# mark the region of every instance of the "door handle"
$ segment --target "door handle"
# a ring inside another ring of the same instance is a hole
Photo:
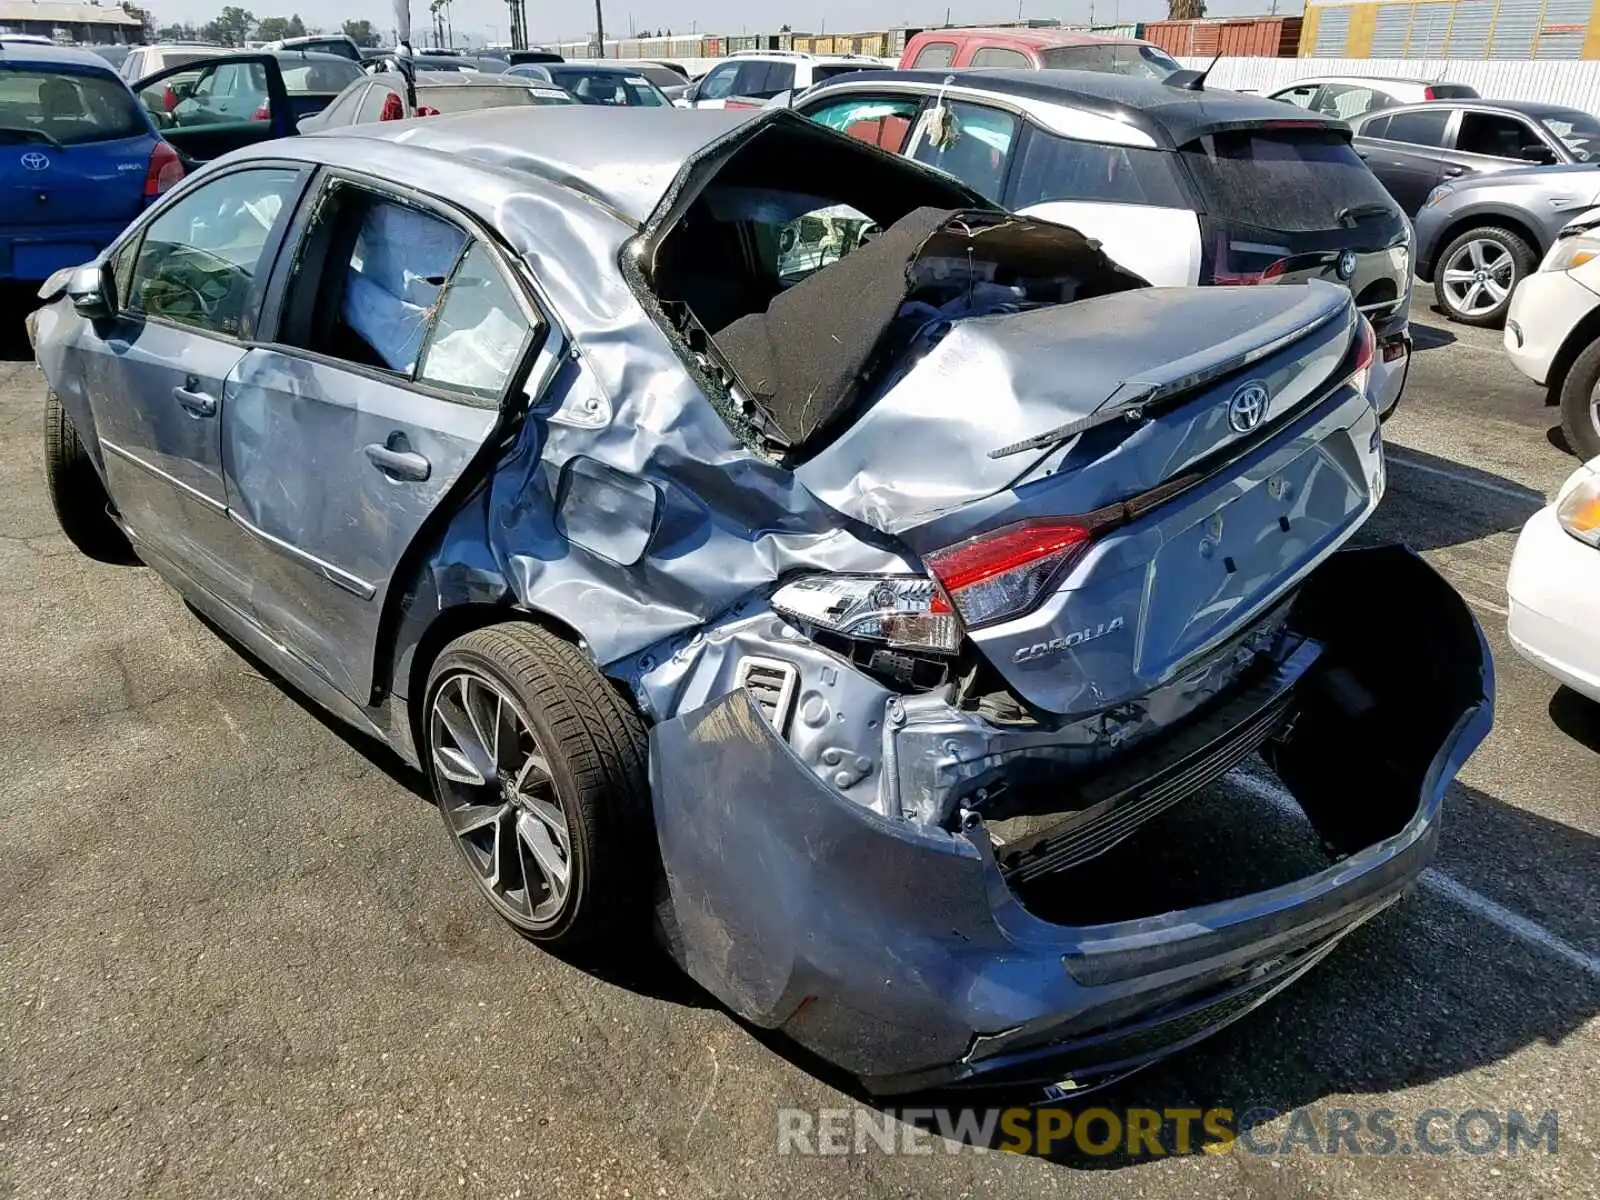
[[[1468,167],[1458,165],[1445,167],[1442,172],[1442,176],[1446,178],[1455,178],[1467,173]]]
[[[188,380],[186,386],[172,388],[172,395],[187,411],[197,417],[206,418],[215,416],[218,408],[218,401],[215,397],[197,389],[195,380]]]
[[[1359,157],[1364,160],[1368,159],[1369,155],[1368,151],[1357,149],[1356,152]]]
[[[396,450],[381,443],[372,443],[365,446],[364,451],[369,460],[381,471],[394,479],[417,482],[427,481],[431,473],[431,462],[425,457],[417,452]]]

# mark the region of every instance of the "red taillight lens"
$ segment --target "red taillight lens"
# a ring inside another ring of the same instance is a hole
[[[169,113],[175,109],[179,101],[175,92],[171,86],[167,84],[164,88],[162,104],[163,102],[163,110]]]
[[[1363,394],[1367,395],[1371,366],[1374,360],[1376,344],[1375,333],[1370,322],[1364,316],[1359,319],[1359,326],[1354,356],[1354,366],[1346,381]]]
[[[1425,101],[1432,101],[1438,98],[1433,88],[1430,86],[1424,89],[1423,97]]]
[[[263,103],[254,112],[251,119],[254,121],[271,121],[270,107],[267,103]]]
[[[144,189],[144,195],[147,200],[155,198],[177,184],[184,177],[184,168],[176,150],[166,141],[158,141],[150,157]]]
[[[932,612],[944,611],[946,598],[969,628],[1013,616],[1029,610],[1054,578],[1091,541],[1091,532],[1084,524],[1073,520],[1037,520],[1017,523],[925,556],[925,562],[944,592],[933,600]]]
[[[1219,286],[1250,286],[1269,283],[1283,275],[1285,268],[1285,260],[1277,260],[1258,272],[1245,271],[1239,272],[1232,272],[1220,267],[1213,275],[1213,284]]]
[[[419,105],[415,111],[415,116],[420,117],[427,117],[440,115],[439,110],[433,106],[423,105]]]
[[[404,119],[404,106],[398,94],[391,92],[386,97],[379,115],[379,121],[388,121]]]

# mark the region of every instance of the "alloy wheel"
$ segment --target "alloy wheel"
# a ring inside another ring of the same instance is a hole
[[[1443,267],[1443,284],[1452,306],[1463,315],[1478,316],[1491,312],[1506,301],[1514,285],[1515,260],[1509,250],[1498,242],[1490,239],[1474,239],[1464,244],[1452,255]]]
[[[437,799],[449,829],[487,899],[516,925],[538,929],[559,918],[573,883],[572,839],[567,819],[550,766],[518,701],[502,686],[476,671],[458,670],[439,682],[430,709],[429,745]]]

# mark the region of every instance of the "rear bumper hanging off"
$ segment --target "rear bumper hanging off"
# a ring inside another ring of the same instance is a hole
[[[1421,559],[1398,546],[1336,553],[1306,580],[1291,612],[1290,627],[1321,648],[1314,663],[1293,681],[1296,720],[1262,748],[1264,756],[1322,836],[1346,857],[1311,877],[1223,902],[1116,923],[1073,927],[1036,918],[1014,896],[981,821],[956,834],[878,815],[838,794],[793,754],[742,689],[654,728],[650,752],[655,811],[670,899],[669,945],[691,975],[744,1019],[782,1032],[885,1094],[964,1084],[1073,1082],[1090,1087],[1184,1047],[1251,1010],[1313,966],[1347,933],[1397,899],[1434,855],[1443,791],[1492,723],[1492,665],[1481,632],[1466,605]]]

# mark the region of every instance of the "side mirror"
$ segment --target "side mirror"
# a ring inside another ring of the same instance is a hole
[[[68,298],[78,314],[91,320],[96,320],[110,317],[114,310],[113,288],[108,269],[91,265],[76,269],[68,281],[66,289]]]
[[[1518,157],[1523,160],[1546,165],[1556,163],[1556,156],[1548,147],[1540,143],[1535,143],[1521,146]]]
[[[701,85],[697,82],[690,85],[683,93],[681,98],[691,105],[697,101]]]

